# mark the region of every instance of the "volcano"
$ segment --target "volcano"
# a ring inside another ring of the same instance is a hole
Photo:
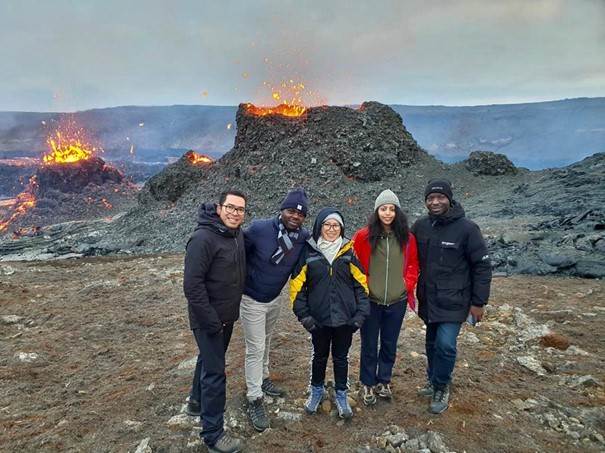
[[[130,206],[137,189],[126,180],[121,172],[108,164],[101,158],[96,155],[97,148],[89,145],[81,138],[82,134],[81,129],[75,129],[72,123],[68,123],[67,131],[76,130],[71,135],[59,130],[48,139],[49,152],[43,156],[25,190],[17,196],[0,219],[0,233],[12,232],[17,238],[21,231],[39,231],[41,226],[67,221],[103,217]]]

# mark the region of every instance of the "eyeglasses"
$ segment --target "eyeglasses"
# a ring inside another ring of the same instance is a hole
[[[329,223],[325,223],[322,225],[327,231],[332,230],[336,231],[340,230],[341,226],[339,223],[333,223],[327,224]]]
[[[232,214],[245,215],[245,207],[239,207],[229,204],[222,204],[221,206],[224,208],[227,213]]]

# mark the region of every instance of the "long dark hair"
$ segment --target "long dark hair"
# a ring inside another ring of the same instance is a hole
[[[402,248],[407,244],[409,232],[409,229],[407,217],[399,207],[395,206],[395,217],[391,225],[391,228],[399,244]],[[376,248],[378,240],[385,232],[376,209],[370,216],[368,221],[369,235],[369,239],[372,249]]]

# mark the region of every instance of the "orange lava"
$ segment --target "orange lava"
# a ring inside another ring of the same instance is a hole
[[[196,165],[200,165],[209,164],[213,162],[213,159],[208,156],[201,154],[197,153],[191,150],[187,152],[186,151],[185,155],[191,164]]]
[[[42,157],[43,164],[48,165],[61,164],[71,164],[80,161],[90,159],[98,149],[91,145],[86,137],[86,132],[83,128],[79,127],[73,118],[69,118],[61,121],[56,131],[48,137],[47,142],[50,151]]]
[[[303,115],[306,111],[306,107],[299,105],[295,105],[281,104],[275,107],[259,107],[249,103],[246,106],[246,112],[252,115],[258,116],[275,115],[280,115],[290,117],[299,117]]]
[[[25,214],[25,213],[36,205],[36,198],[34,194],[34,189],[37,184],[36,177],[32,176],[29,181],[28,186],[25,191],[18,194],[11,210],[11,214],[6,218],[0,221],[0,233],[4,233],[12,223]]]

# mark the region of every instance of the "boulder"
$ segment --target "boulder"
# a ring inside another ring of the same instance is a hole
[[[463,163],[466,169],[477,175],[482,175],[495,176],[500,175],[515,174],[517,173],[517,169],[511,161],[504,154],[500,154],[488,151],[473,151]]]

